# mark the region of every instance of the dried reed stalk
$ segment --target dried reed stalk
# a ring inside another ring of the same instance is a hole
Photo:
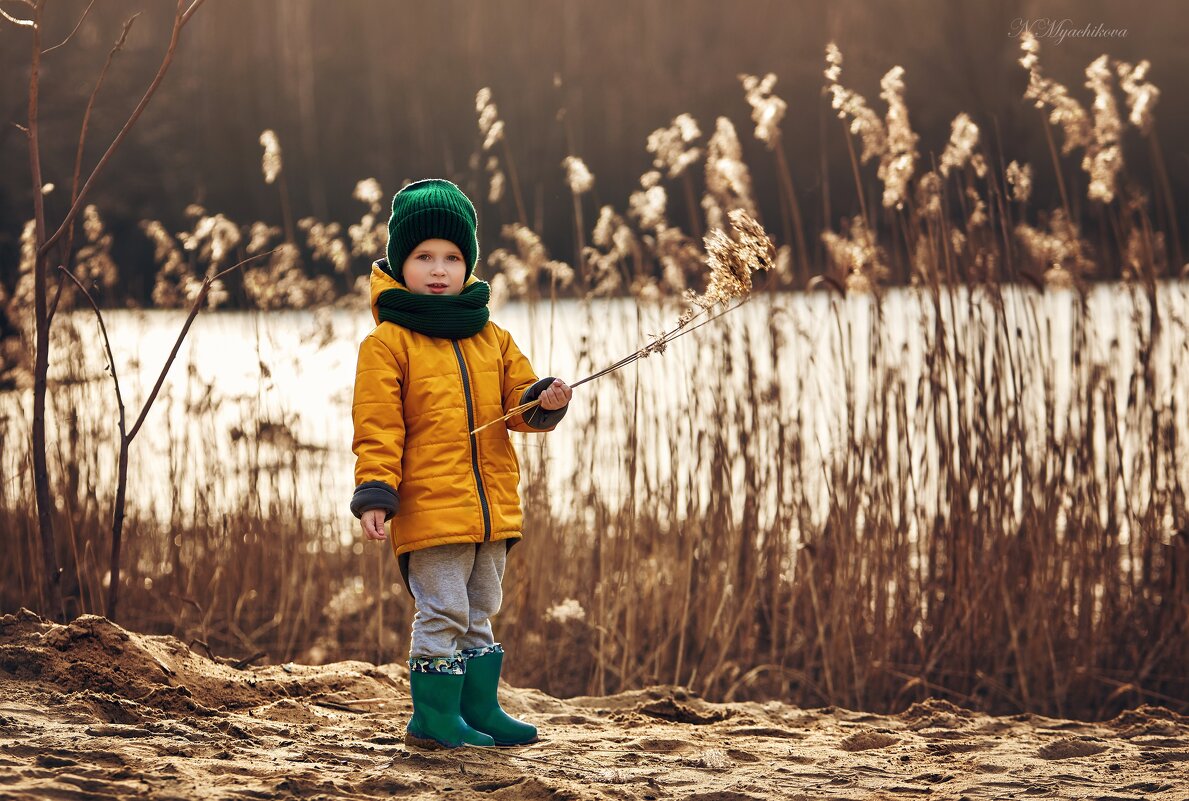
[[[743,209],[731,210],[728,216],[735,234],[733,238],[717,228],[704,239],[711,276],[706,290],[701,296],[687,291],[688,306],[679,317],[675,328],[654,336],[651,342],[609,366],[569,385],[574,388],[609,374],[655,353],[662,354],[670,342],[740,307],[751,297],[753,271],[772,269],[776,249],[761,225]],[[490,421],[471,431],[471,435],[538,406],[541,400],[537,399],[517,406],[501,417]],[[694,320],[735,299],[740,301],[711,316],[692,326]]]

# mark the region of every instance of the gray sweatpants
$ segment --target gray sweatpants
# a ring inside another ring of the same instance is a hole
[[[502,603],[502,581],[505,569],[507,546],[505,540],[478,544],[457,544],[434,546],[409,553],[408,585],[415,599],[416,611],[413,622],[410,654],[411,658],[452,657],[456,651],[493,645],[494,641],[490,617],[497,613]]]

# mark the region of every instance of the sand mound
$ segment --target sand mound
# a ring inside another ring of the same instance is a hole
[[[713,704],[679,687],[662,686],[610,696],[556,699],[534,690],[503,689],[504,707],[541,727],[542,741],[522,748],[421,751],[403,745],[403,730],[410,710],[405,666],[348,662],[329,665],[257,667],[214,658],[172,638],[133,634],[100,617],[84,616],[64,626],[26,612],[0,617],[0,800],[53,798],[268,799],[346,798],[571,799],[688,799],[734,801],[747,799],[1004,798],[1189,799],[1189,720],[1159,707],[1141,707],[1100,725],[1023,715],[997,719],[932,698],[891,717],[838,709],[802,710],[776,702]]]

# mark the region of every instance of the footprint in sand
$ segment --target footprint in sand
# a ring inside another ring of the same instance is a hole
[[[839,747],[846,751],[851,752],[874,749],[885,748],[898,743],[899,739],[891,735],[875,731],[868,731],[852,734],[845,738],[839,743]]]
[[[1042,746],[1036,754],[1042,759],[1053,760],[1096,755],[1107,750],[1107,746],[1091,741],[1075,739],[1064,739]]]

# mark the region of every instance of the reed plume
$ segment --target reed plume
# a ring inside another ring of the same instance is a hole
[[[948,177],[951,170],[961,170],[966,164],[971,163],[979,177],[984,176],[986,169],[985,162],[981,158],[975,159],[978,155],[975,150],[979,140],[979,128],[966,113],[959,113],[951,123],[951,134],[939,163],[938,170],[943,177]]]
[[[742,209],[734,209],[727,215],[733,232],[730,236],[720,230],[712,231],[705,239],[709,272],[707,288],[702,294],[686,291],[687,308],[678,316],[676,328],[653,335],[651,341],[629,355],[595,373],[570,383],[572,389],[611,373],[650,355],[662,353],[673,340],[736,309],[750,298],[752,286],[751,272],[772,269],[775,252],[773,244],[761,225]],[[515,407],[499,418],[487,422],[470,432],[475,434],[491,426],[539,406],[539,399]],[[697,325],[692,323],[701,317]]]
[[[884,75],[881,81],[881,97],[886,101],[888,108],[886,115],[886,136],[887,148],[881,159],[878,175],[884,183],[883,204],[886,208],[902,208],[907,198],[908,185],[913,175],[917,156],[915,147],[919,137],[912,129],[909,121],[907,105],[904,100],[903,68],[897,66]]]
[[[831,94],[831,105],[840,120],[852,119],[848,129],[850,133],[859,136],[862,147],[860,161],[865,164],[872,158],[884,158],[888,150],[886,129],[883,123],[861,95],[846,88],[840,83],[843,55],[835,43],[831,42],[826,47],[827,68],[824,73],[827,81],[826,91]]]
[[[260,134],[259,142],[263,149],[261,166],[265,183],[270,185],[274,183],[282,170],[283,164],[282,153],[279,138],[273,130],[267,129]]]
[[[1014,159],[1007,165],[1005,176],[1007,182],[1011,189],[1012,199],[1018,202],[1026,202],[1030,199],[1032,190],[1032,178],[1033,172],[1030,164],[1021,164]]]
[[[383,208],[384,195],[380,183],[374,178],[362,179],[357,183],[352,195],[357,200],[367,205],[368,208],[358,223],[348,226],[348,236],[351,242],[350,255],[377,259],[385,253],[388,237],[387,226]]]
[[[1093,135],[1088,115],[1080,103],[1071,97],[1067,88],[1058,82],[1043,75],[1039,61],[1040,43],[1030,31],[1026,31],[1021,35],[1020,46],[1024,54],[1018,61],[1029,73],[1029,82],[1024,95],[1024,99],[1032,101],[1035,108],[1042,110],[1049,108],[1048,120],[1051,124],[1059,126],[1063,133],[1062,154],[1068,154],[1089,144]]]
[[[653,163],[658,170],[664,170],[667,177],[675,178],[683,174],[687,169],[701,158],[702,150],[694,144],[702,135],[695,119],[688,114],[680,114],[668,127],[655,130],[647,137],[646,150],[655,157]]]
[[[705,166],[706,192],[702,200],[707,229],[724,228],[728,223],[727,217],[732,210],[742,210],[753,217],[756,213],[750,170],[742,158],[742,149],[733,123],[727,117],[717,117],[715,131],[708,143]]]
[[[575,195],[585,194],[593,188],[594,178],[582,159],[572,156],[568,156],[561,162],[566,174],[566,180],[571,192]]]
[[[1121,142],[1122,126],[1113,92],[1112,81],[1113,75],[1109,67],[1108,59],[1104,54],[1086,67],[1087,85],[1094,93],[1092,138],[1088,144],[1081,165],[1089,177],[1088,198],[1107,204],[1114,200],[1117,189],[1117,176],[1123,165]]]
[[[787,103],[781,98],[772,93],[777,79],[776,74],[768,73],[763,78],[745,73],[739,77],[745,91],[745,97],[752,109],[752,119],[755,124],[755,136],[770,149],[777,147],[780,140],[780,125],[787,110]]]

